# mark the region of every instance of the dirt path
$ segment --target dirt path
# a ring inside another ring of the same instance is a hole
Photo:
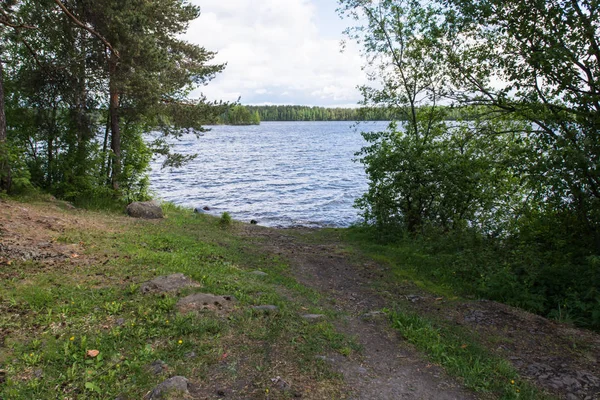
[[[388,305],[386,300],[369,287],[370,280],[383,276],[383,269],[372,264],[366,265],[360,271],[343,257],[336,255],[339,249],[334,245],[314,245],[302,244],[292,236],[286,235],[284,231],[267,230],[250,227],[246,234],[255,237],[265,237],[267,249],[290,260],[296,278],[305,285],[320,291],[335,308],[347,316],[336,324],[340,332],[353,337],[361,347],[361,356],[357,358],[349,358],[338,355],[324,357],[333,367],[342,373],[348,386],[351,398],[356,400],[429,399],[476,399],[455,380],[447,376],[442,369],[429,363],[409,344],[401,339],[395,332],[388,328],[387,322],[377,311]]]
[[[600,400],[600,335],[574,328],[497,303],[486,301],[450,301],[419,290],[412,284],[393,281],[389,270],[371,261],[365,261],[346,251],[341,243],[332,238],[325,243],[316,242],[310,230],[279,230],[247,225],[240,230],[250,244],[289,260],[294,275],[299,282],[320,292],[325,300],[323,307],[339,311],[342,316],[335,323],[339,331],[353,337],[362,348],[360,354],[347,357],[325,353],[322,357],[344,376],[351,399],[473,399],[479,397],[463,388],[458,381],[446,375],[442,369],[427,362],[425,358],[388,326],[387,319],[376,311],[400,303],[408,309],[469,330],[490,351],[511,362],[523,377],[539,387],[564,399]],[[36,261],[35,268],[68,272],[74,268],[95,264],[105,265],[107,255],[80,256],[84,250],[84,242],[54,241],[53,237],[73,227],[108,230],[117,225],[109,217],[71,210],[65,213],[65,203],[55,202],[39,209],[16,203],[0,202],[0,267],[0,279],[14,279],[23,273],[9,267],[12,259]],[[0,347],[8,331],[0,327]],[[8,312],[7,305],[0,305],[0,312]]]
[[[561,324],[499,303],[488,301],[448,301],[421,291],[411,284],[399,285],[386,278],[390,272],[372,262],[363,263],[350,258],[336,241],[315,244],[308,232],[270,230],[258,227],[248,227],[246,235],[264,239],[263,246],[268,250],[289,260],[294,274],[300,282],[321,292],[337,309],[347,314],[346,321],[337,324],[340,331],[354,336],[363,349],[361,359],[349,359],[337,357],[331,361],[343,374],[356,399],[465,399],[477,397],[462,388],[457,381],[449,377],[438,367],[428,364],[418,352],[389,329],[385,318],[378,318],[375,311],[401,303],[422,315],[428,315],[468,329],[492,352],[511,362],[523,377],[543,390],[563,399],[600,399],[600,335]]]

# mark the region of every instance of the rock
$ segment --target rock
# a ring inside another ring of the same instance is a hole
[[[366,368],[362,367],[358,367],[357,370],[358,373],[362,375],[367,374],[367,372],[368,372]]]
[[[157,360],[150,364],[148,368],[155,375],[159,375],[167,369],[167,365],[164,361],[160,360]]]
[[[257,271],[252,271],[251,274],[258,276],[265,277],[263,276],[268,276],[268,274],[262,271],[256,270]]]
[[[204,210],[200,208],[196,207],[195,209],[194,207],[194,213],[200,213],[200,214],[204,213]]]
[[[275,377],[277,378],[272,378],[271,380],[274,386],[280,390],[283,391],[287,391],[291,388],[290,387],[289,383],[284,380],[279,376]]]
[[[234,305],[235,299],[233,296],[218,296],[211,294],[197,293],[188,296],[179,300],[176,306],[179,312],[183,313],[209,311],[215,312],[218,314],[224,314],[232,311]]]
[[[188,386],[189,382],[188,382],[187,378],[180,376],[175,376],[161,383],[146,396],[147,400],[160,399],[164,399],[171,398],[175,399],[176,398],[171,396],[174,394],[189,395]]]
[[[262,305],[258,306],[253,306],[252,308],[254,311],[261,312],[265,313],[276,312],[279,310],[277,306],[273,305]]]
[[[366,320],[373,320],[383,318],[387,315],[384,312],[380,311],[372,311],[366,313],[361,316],[361,319]]]
[[[417,295],[405,295],[406,299],[414,303],[422,299],[421,298],[421,297]]]
[[[322,320],[326,318],[326,316],[321,314],[304,314],[306,315],[302,315],[302,318],[307,321],[312,322],[318,321]]]
[[[163,212],[161,207],[157,203],[153,201],[147,202],[134,202],[128,205],[126,210],[128,215],[134,218],[153,219],[159,219],[163,218]]]
[[[204,209],[202,210],[206,211],[210,211],[212,209],[210,207],[206,206],[202,208]]]
[[[193,351],[186,353],[184,355],[185,358],[189,359],[193,359],[197,357],[197,354]]]
[[[182,289],[192,287],[199,287],[199,284],[191,279],[180,273],[177,273],[166,276],[162,276],[155,278],[152,280],[144,283],[140,286],[140,290],[143,294],[152,293],[164,293],[175,292]]]
[[[115,321],[115,325],[121,327],[119,326],[123,326],[125,323],[126,322],[124,318],[119,318]]]
[[[258,224],[258,221],[257,221],[253,219],[250,221],[250,224],[254,225]]]

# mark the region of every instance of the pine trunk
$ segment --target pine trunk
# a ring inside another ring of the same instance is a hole
[[[116,76],[117,68],[116,61],[111,59],[110,64],[109,103],[109,110],[111,125],[111,139],[112,161],[112,175],[111,180],[113,190],[118,191],[120,187],[121,162],[121,139],[119,121],[119,99],[120,95],[118,90],[118,86],[116,82]]]
[[[3,67],[1,59],[0,61],[0,190],[9,191],[11,186],[11,173],[8,154],[7,143],[7,130],[4,95],[3,80]]]

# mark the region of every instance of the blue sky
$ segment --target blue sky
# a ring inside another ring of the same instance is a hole
[[[342,32],[349,22],[341,20],[336,12],[337,0],[191,0],[202,9],[202,16],[192,23],[186,36],[188,40],[218,52],[216,62],[227,62],[227,69],[208,85],[193,93],[192,97],[202,92],[211,100],[235,101],[240,96],[243,104],[295,104],[329,106],[354,106],[361,98],[356,86],[366,82],[365,73],[360,69],[363,64],[357,45],[350,43],[342,54],[340,44],[344,37]]]

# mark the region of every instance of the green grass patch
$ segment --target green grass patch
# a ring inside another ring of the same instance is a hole
[[[520,378],[513,366],[505,360],[495,356],[470,337],[471,335],[457,327],[447,327],[410,312],[395,310],[390,316],[393,327],[397,329],[403,337],[422,351],[434,362],[444,367],[448,373],[461,378],[467,387],[479,393],[485,398],[514,399],[542,399],[549,398],[539,392],[536,388]]]
[[[340,379],[314,356],[334,351],[348,355],[354,348],[352,342],[336,332],[329,322],[310,324],[298,317],[308,307],[312,312],[329,313],[318,308],[319,296],[293,279],[284,260],[257,250],[248,239],[238,237],[239,223],[231,221],[227,229],[221,229],[220,219],[164,204],[165,219],[161,221],[141,221],[115,215],[78,211],[82,215],[108,225],[111,229],[83,227],[57,232],[54,240],[61,245],[80,244],[85,249],[78,259],[89,258],[90,262],[81,264],[67,259],[48,267],[37,261],[16,261],[10,266],[18,271],[12,278],[0,282],[0,332],[5,345],[0,348],[0,370],[5,370],[5,382],[0,385],[0,399],[101,398],[141,398],[158,383],[173,375],[183,375],[196,382],[203,382],[215,374],[232,382],[243,377],[259,387],[269,388],[272,377],[293,375],[294,382],[326,382],[334,398]],[[234,312],[223,316],[208,313],[201,316],[179,314],[174,310],[178,299],[193,291],[233,296],[237,299]],[[142,294],[139,289],[141,283],[156,276],[183,272],[202,286],[168,295]],[[275,304],[280,311],[270,314],[253,313],[251,305]],[[149,366],[157,360],[163,360],[168,367],[155,375]],[[258,268],[269,275],[262,277],[250,274]],[[97,356],[89,356],[90,349],[99,351]]]

